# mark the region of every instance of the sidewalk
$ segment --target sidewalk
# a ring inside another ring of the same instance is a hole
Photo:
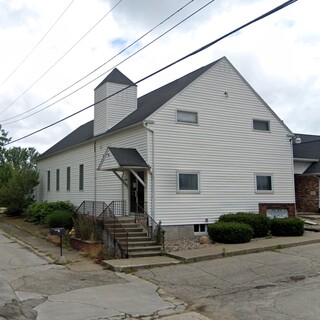
[[[18,242],[31,251],[35,253],[45,259],[51,263],[57,263],[60,259],[60,247],[55,245],[40,237],[35,236],[32,234],[16,226],[0,221],[0,229],[6,233],[8,237],[14,237]],[[101,270],[102,266],[93,263],[93,261],[85,257],[79,252],[63,248],[63,257],[66,263],[66,267],[74,271],[88,271]]]
[[[254,239],[251,242],[242,244],[215,244],[209,247],[182,251],[173,252],[163,256],[140,258],[106,260],[102,262],[102,266],[93,263],[93,261],[85,257],[78,251],[63,249],[63,255],[67,263],[66,266],[75,271],[88,271],[101,269],[103,266],[117,272],[131,272],[143,268],[148,268],[200,261],[251,253],[280,249],[289,247],[316,243],[320,243],[320,232],[306,231],[302,237],[276,237],[272,238]],[[0,228],[10,236],[17,238],[23,245],[52,263],[56,263],[59,259],[60,255],[60,248],[48,242],[44,239],[35,236],[26,231],[12,225],[0,221]]]
[[[279,249],[315,243],[320,243],[320,232],[314,232],[306,231],[302,237],[280,237],[257,239],[253,239],[250,243],[236,244],[215,244],[212,246],[205,248],[196,249],[167,253],[167,256],[159,257],[124,259],[103,261],[103,264],[108,268],[114,271],[123,272],[136,270],[134,269],[153,267],[170,264],[175,264],[180,262],[187,263],[199,261],[208,260],[238,255]]]

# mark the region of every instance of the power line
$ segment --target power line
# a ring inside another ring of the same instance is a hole
[[[63,11],[59,16],[57,19],[49,29],[42,37],[29,53],[23,59],[14,69],[0,85],[0,87],[9,80],[12,76],[23,64],[31,55],[45,38],[63,16],[75,0],[72,0],[69,4]]]
[[[182,10],[195,0],[191,0],[181,7],[165,19],[152,28],[137,39],[129,45],[112,57],[89,73],[75,82],[56,94],[43,102],[15,116],[6,119],[0,120],[2,122],[6,122],[5,124],[11,124],[23,120],[32,116],[46,109],[63,100],[88,85],[108,72],[128,59],[148,46],[173,29],[181,23],[177,24],[168,31],[140,49],[136,53],[132,54],[126,59],[122,61],[115,66],[109,69],[99,76],[91,81],[82,86],[76,90],[43,108],[27,116],[20,119],[14,121],[8,122],[7,121],[17,118],[38,108],[71,88],[83,80],[88,77],[113,60],[142,39],[171,18]],[[201,10],[215,0],[212,0],[206,5],[200,8]],[[188,16],[183,22],[199,11],[198,9],[194,14]]]
[[[76,112],[53,123],[35,131],[22,137],[9,142],[8,145],[18,141],[22,140],[35,134],[45,130],[70,118],[94,106],[94,105],[104,101],[122,92],[127,89],[140,83],[167,69],[180,62],[184,60],[205,50],[218,42],[231,35],[247,27],[252,24],[261,20],[277,12],[294,3],[299,0],[289,0],[262,15],[235,29],[230,32],[190,53],[158,70],[152,73],[130,85],[102,99],[97,102],[90,105]]]
[[[52,65],[35,81],[24,91],[1,112],[0,111],[0,115],[2,114],[15,103],[22,97],[37,83],[52,69],[80,42],[105,18],[120,4],[122,0],[119,0],[104,16],[87,31],[73,46],[69,49]]]

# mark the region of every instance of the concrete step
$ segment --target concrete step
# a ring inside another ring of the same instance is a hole
[[[155,241],[151,240],[147,240],[149,241],[129,241],[128,245],[131,247],[139,247],[150,246],[157,245]]]
[[[137,247],[139,246],[131,247],[129,243],[128,249],[129,253],[137,252],[152,251],[159,251],[160,253],[161,249],[161,246],[157,245],[149,246],[145,246]]]
[[[115,233],[116,240],[117,239],[126,239],[128,235],[128,238],[134,238],[147,237],[147,232],[126,232],[121,231]],[[112,233],[113,235],[113,232]]]
[[[139,242],[150,241],[150,238],[146,236],[137,236],[133,237],[128,237],[128,241],[131,242]],[[122,241],[127,241],[127,238],[125,237],[117,237],[117,240],[121,242]]]
[[[129,252],[129,258],[133,258],[146,257],[159,256],[161,255],[161,251],[159,250],[155,250],[153,251],[145,251],[133,252]]]
[[[133,233],[141,232],[145,232],[145,231],[142,227],[136,226],[129,227],[117,226],[107,226],[106,224],[106,228],[111,232],[115,232],[117,233],[126,231],[127,232],[135,232]]]

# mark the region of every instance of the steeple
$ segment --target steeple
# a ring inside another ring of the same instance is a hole
[[[94,135],[103,134],[131,113],[137,108],[137,86],[127,77],[116,68],[95,88],[94,126]],[[110,98],[106,99],[105,98],[110,96]]]

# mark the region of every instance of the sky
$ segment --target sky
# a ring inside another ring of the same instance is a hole
[[[14,141],[93,104],[94,89],[115,66],[134,82],[144,77],[285,2],[284,0],[215,0],[157,40],[153,40],[211,1],[207,0],[59,0],[52,1],[33,0],[0,0],[0,123]],[[138,97],[209,63],[225,56],[293,132],[320,135],[320,33],[318,13],[320,9],[320,0],[298,0],[297,2],[217,43],[206,50],[173,66],[138,85]],[[42,153],[73,130],[93,118],[93,107],[69,119],[9,146],[33,147]],[[141,37],[130,49],[122,50]],[[154,30],[143,37],[149,31],[159,24]],[[172,18],[163,21],[176,12]]]

